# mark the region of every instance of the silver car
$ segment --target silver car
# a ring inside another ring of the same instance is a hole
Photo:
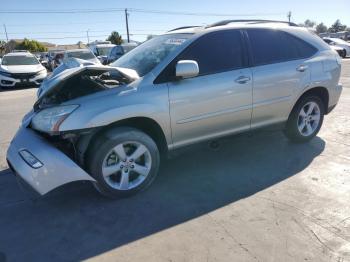
[[[26,115],[8,150],[7,157],[9,165],[22,180],[41,195],[69,182],[80,180],[90,180],[103,195],[114,198],[128,196],[148,187],[157,175],[161,156],[165,156],[169,151],[191,144],[224,136],[248,131],[270,125],[281,124],[287,137],[294,142],[307,142],[318,134],[325,116],[337,105],[342,89],[340,82],[341,58],[320,38],[304,29],[288,23],[256,20],[242,21],[225,21],[204,27],[192,27],[173,30],[147,41],[125,55],[109,66],[90,65],[72,67],[52,77],[43,83],[33,110]]]

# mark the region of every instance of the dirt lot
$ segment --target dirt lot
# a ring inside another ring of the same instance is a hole
[[[7,168],[5,154],[9,142],[13,136],[24,113],[29,110],[34,100],[36,89],[31,89],[0,92],[0,262],[6,257],[8,261],[71,261],[82,260],[127,261],[350,261],[350,58],[343,63],[342,81],[344,89],[339,105],[326,119],[318,136],[308,144],[298,145],[290,144],[279,131],[261,131],[251,136],[243,135],[222,139],[220,148],[213,150],[205,144],[196,146],[173,159],[162,163],[160,176],[149,190],[128,199],[112,201],[100,197],[89,183],[74,183],[58,189],[42,198],[32,201],[18,187],[15,178]]]

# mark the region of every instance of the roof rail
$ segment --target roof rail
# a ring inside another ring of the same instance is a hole
[[[223,26],[232,23],[248,23],[252,24],[269,23],[280,23],[287,24],[290,26],[299,26],[296,24],[291,22],[285,21],[267,20],[262,20],[256,19],[252,20],[248,19],[244,19],[242,20],[226,20],[220,21],[210,25],[206,26],[206,28],[214,27],[219,26]]]
[[[182,29],[186,29],[191,28],[200,27],[202,26],[182,26],[184,27],[180,27],[173,29],[172,29],[166,32],[170,32]]]

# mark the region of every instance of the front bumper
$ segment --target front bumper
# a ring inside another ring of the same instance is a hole
[[[75,181],[83,180],[96,181],[80,167],[67,156],[34,131],[28,128],[22,126],[18,131],[11,143],[7,152],[7,161],[16,174],[32,188],[41,195],[43,195],[56,188],[64,184]],[[33,168],[20,156],[19,152],[23,150],[28,151],[42,163],[42,166],[38,168]]]
[[[43,74],[29,78],[16,78],[8,76],[0,75],[0,86],[7,87],[29,86],[34,85],[39,86],[45,78],[46,78],[47,74]]]

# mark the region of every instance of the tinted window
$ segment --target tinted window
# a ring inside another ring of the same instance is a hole
[[[201,37],[188,47],[176,60],[194,60],[198,62],[200,72],[198,73],[201,75],[209,74],[226,71],[234,69],[242,68],[244,64],[243,61],[243,50],[240,30],[231,30],[229,31],[219,31],[208,34]]]
[[[305,58],[312,56],[317,51],[314,47],[302,40],[298,38],[287,33],[275,30],[261,29],[254,29],[252,30],[248,30],[248,34],[250,42],[252,49],[253,58],[255,65],[260,65],[276,63],[293,60]]]
[[[297,59],[307,58],[313,56],[317,51],[317,49],[315,47],[308,43],[298,38],[287,33],[285,33],[285,37],[287,38],[287,42],[290,49],[291,49],[294,47],[297,51]]]

